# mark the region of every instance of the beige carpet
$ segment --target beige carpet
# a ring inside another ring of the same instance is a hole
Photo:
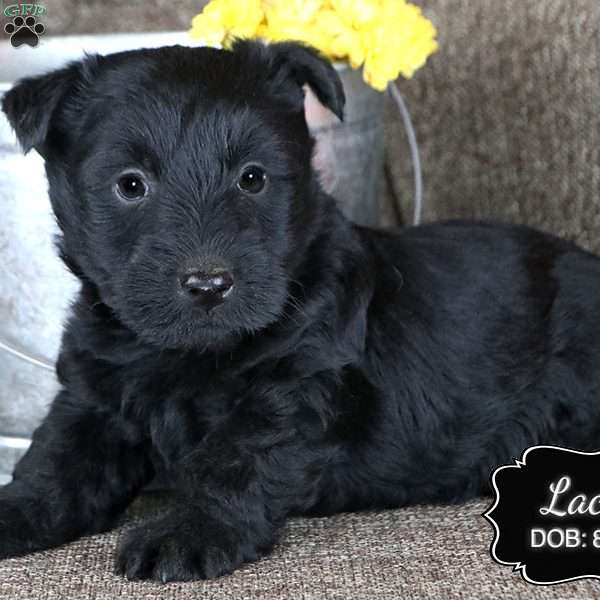
[[[444,507],[422,507],[363,514],[347,514],[321,519],[295,519],[289,525],[281,542],[270,557],[241,569],[234,574],[215,581],[173,584],[131,583],[111,572],[116,541],[123,529],[106,535],[91,537],[58,549],[21,558],[0,562],[0,599],[5,600],[113,600],[119,598],[138,600],[246,600],[250,599],[273,600],[365,600],[425,598],[454,599],[478,598],[565,599],[600,598],[600,582],[591,580],[548,587],[534,586],[526,583],[508,567],[497,566],[490,558],[488,550],[492,535],[491,526],[480,516],[489,502],[477,501],[462,506]]]

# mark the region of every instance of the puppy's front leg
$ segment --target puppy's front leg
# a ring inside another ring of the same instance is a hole
[[[314,436],[315,430],[320,430],[318,418],[310,419],[310,434],[299,430],[297,417],[294,413],[298,406],[248,400],[237,407],[229,419],[208,435],[178,463],[177,474],[177,504],[164,516],[131,530],[120,545],[117,558],[117,570],[131,579],[186,580],[217,577],[230,572],[245,562],[255,560],[271,548],[286,517],[292,510],[305,505],[313,492],[325,455]]]
[[[133,427],[128,425],[115,413],[97,406],[89,406],[73,398],[69,392],[63,390],[56,398],[47,417],[34,434],[31,447],[15,468],[13,481],[0,489],[0,559],[59,545],[84,534],[104,530],[109,526],[151,476],[152,468],[148,461],[145,444]]]

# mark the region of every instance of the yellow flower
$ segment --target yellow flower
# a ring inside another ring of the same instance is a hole
[[[306,24],[312,21],[326,2],[323,0],[263,0],[264,10],[268,21],[272,19],[278,22],[287,21],[295,21],[301,24]]]
[[[313,46],[330,59],[347,61],[354,68],[363,67],[364,80],[378,90],[384,90],[388,83],[401,75],[410,78],[415,72],[437,48],[436,31],[432,23],[423,16],[420,9],[404,0],[212,0],[192,22],[191,35],[209,44],[227,46],[235,37],[257,37],[274,42],[287,40],[304,42]]]
[[[327,54],[327,43],[316,25],[316,19],[319,14],[323,4],[323,0],[264,0],[263,4],[264,8],[265,18],[258,32],[259,36],[274,42],[287,40],[300,41],[314,46],[323,52]]]
[[[235,38],[249,38],[254,37],[258,28],[264,17],[264,13],[261,0],[245,0],[241,1],[231,0],[212,0],[204,9],[202,13],[193,18],[190,34],[193,38],[200,40],[209,45],[225,45]]]
[[[376,89],[384,90],[389,82],[396,79],[400,74],[407,78],[412,77],[415,72],[437,48],[435,37],[436,31],[430,21],[423,17],[419,8],[400,0],[383,0],[382,8],[374,25],[364,32],[366,53],[363,73],[365,80]]]
[[[347,60],[353,68],[357,68],[361,66],[365,58],[364,48],[361,35],[359,31],[352,27],[351,23],[337,12],[331,9],[325,9],[319,13],[317,20],[316,27],[323,39],[326,40],[323,51],[326,56],[335,60]]]
[[[379,12],[381,3],[380,0],[331,0],[331,4],[334,11],[347,20],[350,25],[357,28],[366,26],[376,18]]]

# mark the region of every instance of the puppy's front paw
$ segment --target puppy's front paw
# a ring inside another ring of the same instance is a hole
[[[244,562],[256,558],[256,553],[248,551],[248,547],[244,548],[232,531],[217,527],[204,528],[201,524],[188,522],[181,518],[175,518],[167,517],[137,527],[127,532],[117,552],[116,569],[118,573],[124,575],[131,580],[152,579],[164,582],[214,578],[231,572]]]
[[[1,493],[7,488],[0,488],[0,559],[22,555],[40,548],[40,542],[38,538],[38,532],[31,526],[30,521],[26,517],[26,510],[32,501],[26,498],[21,499],[17,496],[6,493]]]

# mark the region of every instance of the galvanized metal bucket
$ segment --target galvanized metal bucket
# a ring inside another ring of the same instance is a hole
[[[326,190],[336,198],[343,212],[353,221],[365,225],[377,225],[380,217],[379,204],[380,183],[382,178],[384,153],[383,117],[384,95],[365,84],[360,72],[341,66],[338,71],[343,83],[346,96],[346,103],[343,123],[317,103],[312,93],[307,91],[306,113],[308,122],[316,139],[315,160],[317,169],[322,171],[322,182]]]
[[[52,366],[58,353],[62,326],[78,284],[57,258],[53,245],[56,226],[51,212],[42,160],[34,151],[24,157],[5,119],[1,114],[0,122],[0,483],[9,479],[15,462],[28,446],[31,434],[43,417],[58,387]],[[343,125],[313,106],[307,113],[318,141],[317,160],[323,171],[324,183],[340,202],[341,209],[353,220],[368,225],[377,224],[379,214],[378,197],[383,158],[383,95],[366,86],[358,73],[343,67],[340,71],[347,95],[346,119]],[[15,79],[49,70],[81,56],[84,51],[105,53],[133,48],[190,43],[185,33],[149,34],[45,38],[37,48],[13,48],[7,42],[0,45],[0,92],[7,89]]]

